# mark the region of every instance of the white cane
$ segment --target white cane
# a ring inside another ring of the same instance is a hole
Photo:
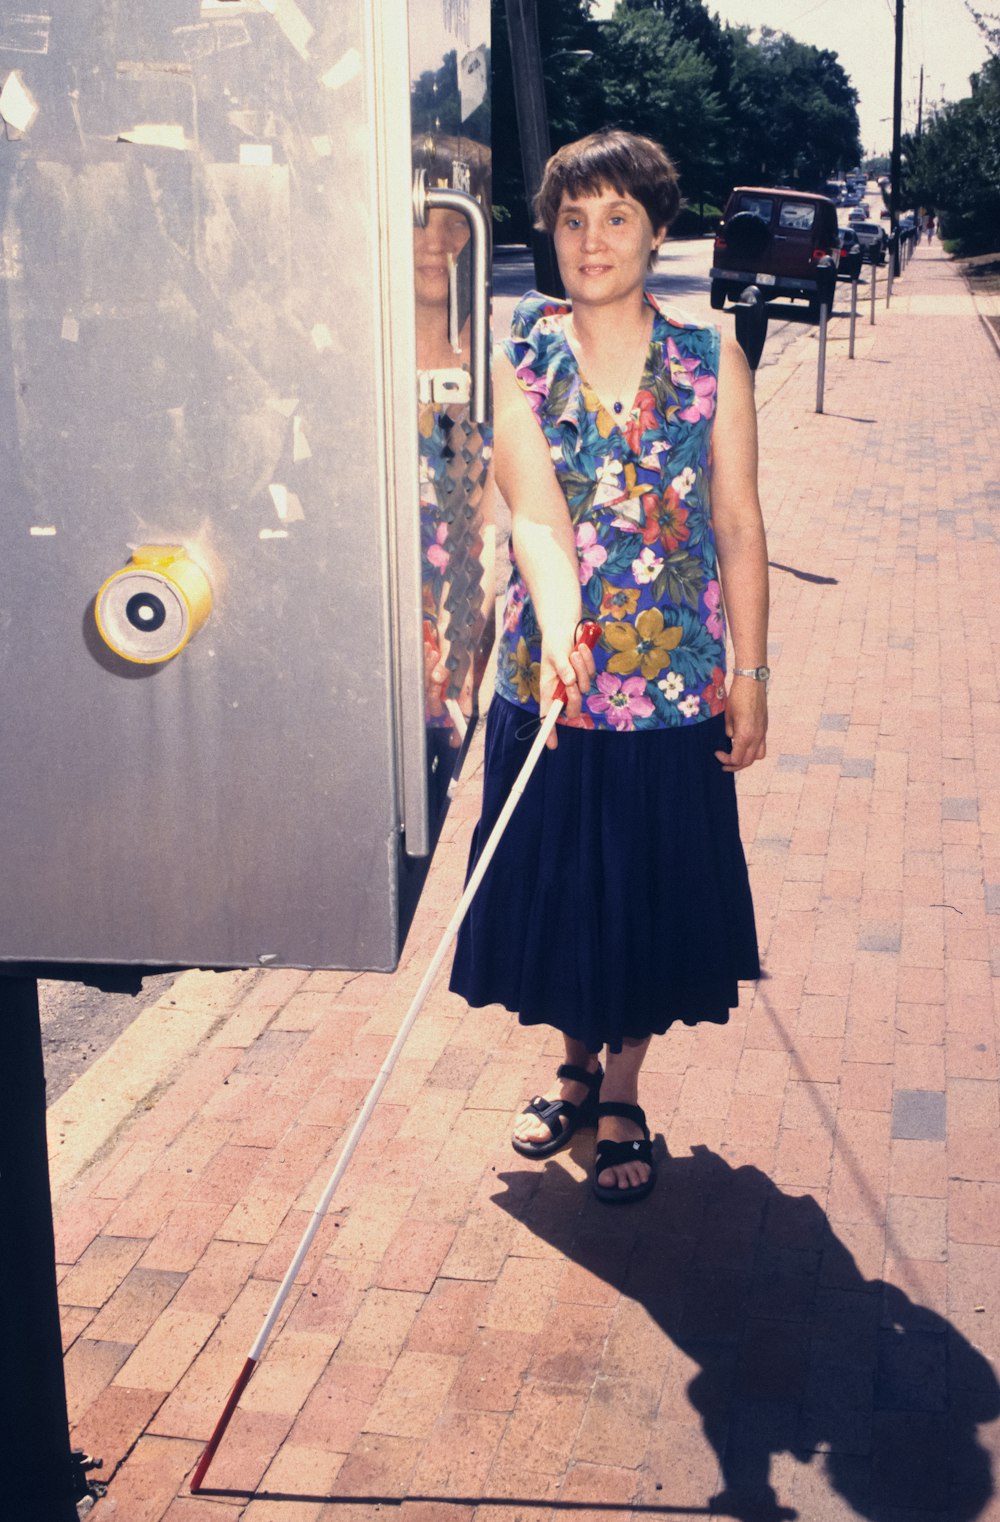
[[[463,894],[445,930],[402,1023],[360,1111],[265,1318],[192,1477],[189,1491],[198,1492],[242,1395],[263,1354],[264,1348],[317,1232],[427,996],[446,953],[461,924],[551,732],[565,704],[566,690],[559,682],[557,694],[540,727],[508,797],[470,875]],[[593,649],[601,633],[600,626],[588,620],[582,624],[576,645]]]

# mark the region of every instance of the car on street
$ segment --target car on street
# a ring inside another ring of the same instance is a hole
[[[856,206],[848,215],[848,223],[854,223],[866,221],[868,216],[868,212],[860,206]]]
[[[839,229],[840,257],[838,273],[854,279],[858,278],[863,257],[862,249],[855,230],[854,226],[846,226]]]
[[[863,221],[851,224],[861,247],[863,262],[881,264],[885,262],[888,242],[885,231],[877,222]]]
[[[721,309],[727,299],[736,302],[747,287],[754,284],[767,302],[780,298],[807,300],[813,320],[818,320],[821,302],[831,299],[840,255],[836,209],[831,198],[786,187],[736,187],[729,196],[714,246],[710,290],[711,307]]]

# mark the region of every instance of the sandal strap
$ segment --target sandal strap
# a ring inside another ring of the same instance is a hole
[[[604,1139],[597,1143],[595,1155],[595,1176],[608,1168],[613,1168],[631,1162],[639,1162],[652,1166],[652,1143],[647,1139],[621,1142]]]
[[[542,1096],[535,1096],[526,1104],[522,1113],[526,1115],[533,1115],[548,1127],[553,1140],[560,1136],[566,1128],[561,1125],[563,1115],[571,1125],[572,1119],[578,1107],[571,1102],[557,1099],[547,1099]]]
[[[573,1081],[585,1084],[592,1093],[599,1088],[603,1080],[604,1072],[600,1062],[594,1073],[573,1064],[564,1063],[558,1067],[556,1077],[561,1080]]]
[[[640,1106],[616,1101],[601,1101],[598,1106],[597,1114],[599,1119],[604,1116],[612,1116],[626,1119],[642,1128],[647,1142],[651,1138],[645,1114]],[[623,1145],[631,1146],[631,1142]]]

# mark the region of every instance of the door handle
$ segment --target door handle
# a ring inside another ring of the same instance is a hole
[[[425,228],[428,213],[434,209],[453,210],[465,217],[470,229],[472,265],[470,331],[470,357],[471,379],[470,420],[481,425],[488,420],[489,330],[488,242],[489,231],[485,213],[477,200],[466,192],[444,188],[428,189],[425,170],[419,168],[414,175],[413,192],[414,219],[417,226]]]

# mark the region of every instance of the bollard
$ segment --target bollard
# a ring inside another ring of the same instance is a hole
[[[870,266],[870,308],[869,325],[875,325],[876,292],[877,282],[877,265],[873,259]]]
[[[894,275],[894,254],[891,248],[887,258],[886,302],[885,300],[886,309],[890,308]]]
[[[828,302],[824,301],[820,307],[819,329],[818,340],[819,347],[818,356],[817,386],[816,405],[815,410],[818,414],[822,414],[824,409],[824,397],[828,321],[830,308]]]
[[[849,358],[853,359],[855,355],[855,340],[858,298],[858,290],[859,278],[855,277],[850,282],[851,290],[849,345]]]

